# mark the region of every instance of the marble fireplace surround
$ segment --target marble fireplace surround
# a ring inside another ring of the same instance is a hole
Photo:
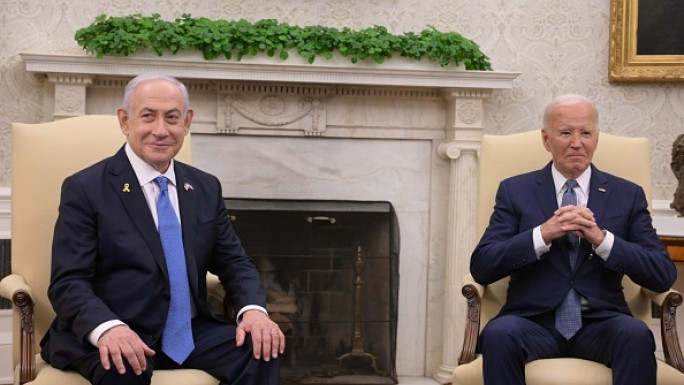
[[[400,383],[449,382],[462,342],[465,302],[460,293],[460,279],[468,269],[469,254],[476,242],[477,157],[484,119],[483,101],[498,90],[511,88],[517,73],[468,71],[441,68],[433,63],[372,65],[282,62],[271,62],[248,58],[240,62],[215,61],[209,62],[187,57],[121,57],[97,59],[87,56],[22,53],[27,72],[34,73],[45,86],[43,121],[87,114],[112,114],[118,108],[126,81],[142,72],[159,71],[178,77],[188,85],[195,116],[192,127],[193,164],[218,176],[228,197],[284,199],[390,200],[396,209],[401,234],[399,300],[396,365]]]

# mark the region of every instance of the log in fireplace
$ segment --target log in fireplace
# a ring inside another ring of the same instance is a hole
[[[392,204],[388,202],[247,199],[227,198],[226,203],[233,223],[244,247],[257,266],[266,292],[269,313],[285,333],[288,347],[282,358],[281,380],[282,384],[397,384],[395,359],[398,312],[398,294],[399,228]]]

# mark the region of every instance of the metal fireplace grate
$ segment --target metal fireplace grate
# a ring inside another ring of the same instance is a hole
[[[233,224],[246,250],[257,266],[267,295],[269,312],[287,334],[287,348],[281,362],[281,384],[390,384],[397,383],[395,362],[396,328],[398,313],[398,269],[399,239],[398,222],[390,202],[238,199],[229,198],[225,200]]]
[[[0,277],[3,278],[11,273],[11,239],[0,239]],[[11,303],[8,299],[0,298],[0,309],[11,309]]]

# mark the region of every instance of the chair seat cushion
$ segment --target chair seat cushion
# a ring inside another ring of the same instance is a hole
[[[571,385],[575,384],[612,385],[611,369],[602,364],[586,360],[567,358],[558,358],[556,359],[547,359],[534,361],[527,364],[525,368],[527,385]],[[482,357],[478,356],[475,360],[470,363],[459,366],[453,371],[453,385],[483,385],[482,372]],[[658,359],[658,374],[657,385],[681,385],[684,380],[684,374]]]
[[[192,369],[181,369],[177,370],[155,370],[152,379],[152,385],[216,385],[219,381],[204,371]],[[35,380],[26,384],[35,385],[51,385],[58,384],[81,385],[91,385],[88,381],[78,373],[71,371],[64,371],[54,368],[37,356],[37,360],[36,364],[37,370],[37,376]]]

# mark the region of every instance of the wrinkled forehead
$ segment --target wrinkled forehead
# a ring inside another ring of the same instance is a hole
[[[186,113],[189,109],[189,98],[187,94],[187,90],[182,83],[170,79],[154,77],[155,78],[142,78],[131,81],[127,87],[124,97],[123,104],[125,109],[130,112],[135,109],[141,108],[141,104],[157,103],[158,104],[175,104],[176,108],[180,108],[182,113]]]
[[[581,103],[576,103],[572,104],[557,105],[551,111],[549,122],[552,126],[565,125],[571,125],[574,127],[580,127],[593,129],[597,128],[597,124],[595,111],[592,105]]]
[[[569,110],[572,112],[579,114],[590,114],[597,129],[598,129],[598,124],[599,118],[598,111],[593,103],[587,98],[580,95],[569,94],[567,95],[563,95],[548,103],[544,110],[543,117],[543,126],[547,127],[551,124],[551,119],[561,111],[565,111]]]

